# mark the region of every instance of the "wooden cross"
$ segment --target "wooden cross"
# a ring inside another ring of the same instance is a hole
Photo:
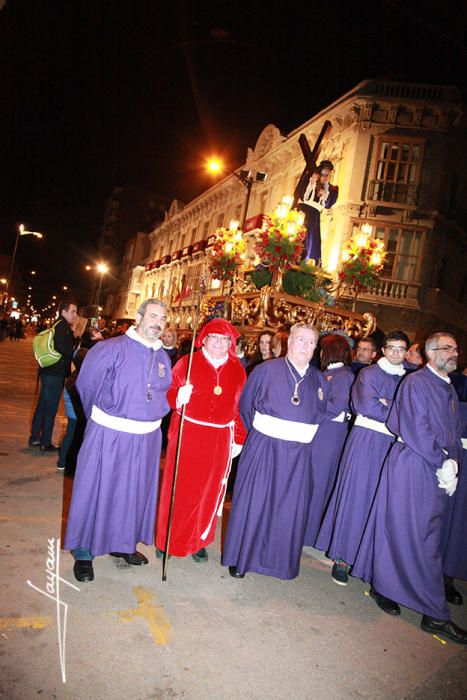
[[[292,208],[296,208],[298,201],[302,199],[308,185],[310,177],[317,169],[317,159],[322,141],[332,127],[331,121],[326,120],[324,123],[319,135],[312,150],[311,150],[306,136],[302,133],[298,139],[306,164],[295,189]]]

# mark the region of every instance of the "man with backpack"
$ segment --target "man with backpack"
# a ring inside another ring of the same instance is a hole
[[[77,317],[77,305],[72,302],[61,302],[58,307],[59,315],[59,320],[54,326],[53,345],[55,351],[61,355],[57,361],[47,366],[40,366],[38,371],[41,385],[39,397],[32,422],[31,435],[28,442],[30,447],[40,447],[41,452],[53,451],[57,449],[51,442],[54,424],[65,379],[69,375],[74,343],[74,336],[71,328]]]

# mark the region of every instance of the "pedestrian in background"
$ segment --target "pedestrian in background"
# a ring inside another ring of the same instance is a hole
[[[40,447],[40,451],[54,451],[58,448],[52,444],[52,434],[65,379],[70,373],[71,362],[74,345],[74,338],[72,327],[77,317],[77,305],[72,302],[61,302],[58,308],[59,320],[55,327],[54,340],[54,346],[57,352],[61,353],[61,358],[53,365],[46,367],[40,367],[38,371],[41,385],[39,397],[32,421],[31,434],[29,440],[29,447]]]
[[[74,441],[79,418],[83,419],[83,411],[75,385],[82,363],[88,351],[86,348],[81,348],[74,353],[73,362],[75,369],[65,381],[64,397],[65,413],[67,420],[67,426],[65,434],[59,447],[57,467],[58,470],[64,470],[67,465],[68,457],[71,448]],[[72,397],[73,392],[75,394],[74,401]]]

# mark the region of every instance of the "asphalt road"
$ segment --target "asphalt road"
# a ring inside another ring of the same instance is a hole
[[[420,615],[404,608],[400,619],[383,614],[367,594],[367,586],[355,579],[345,589],[331,582],[329,561],[308,547],[303,555],[300,577],[290,583],[250,573],[242,580],[233,580],[220,564],[220,527],[207,564],[196,564],[190,559],[170,559],[167,582],[161,583],[161,564],[150,547],[139,547],[150,558],[150,566],[121,569],[110,556],[95,560],[95,582],[78,585],[73,576],[71,555],[58,549],[73,483],[56,470],[56,456],[27,448],[31,415],[35,404],[35,367],[30,337],[17,343],[0,342],[0,499],[2,596],[0,606],[1,697],[16,700],[39,698],[162,700],[180,698],[189,700],[274,699],[408,698],[419,700],[467,698],[467,649],[449,642],[444,644],[419,629]],[[451,609],[454,621],[467,628],[467,605]],[[58,442],[66,421],[61,414],[56,423],[54,442]],[[467,583],[458,584],[467,602]]]

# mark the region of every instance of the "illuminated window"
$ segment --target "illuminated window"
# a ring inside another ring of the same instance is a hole
[[[378,141],[376,148],[377,156],[374,179],[370,180],[368,198],[373,201],[389,202],[411,206],[416,206],[423,159],[424,142],[407,139],[391,139],[385,138]]]
[[[383,269],[382,277],[405,282],[419,282],[426,232],[422,230],[401,228],[390,226],[376,225],[374,229],[375,233],[374,237],[384,241],[386,252],[386,256]],[[354,223],[353,230],[353,236],[359,231],[359,226]]]

